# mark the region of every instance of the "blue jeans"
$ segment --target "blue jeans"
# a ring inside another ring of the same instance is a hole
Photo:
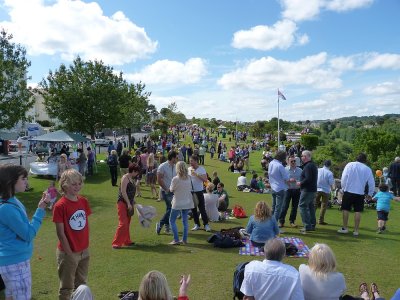
[[[273,198],[272,207],[272,213],[277,221],[278,221],[280,216],[283,205],[284,204],[285,192],[286,191],[282,190],[278,192],[272,191],[272,200]]]
[[[309,192],[301,191],[299,203],[300,215],[301,215],[302,221],[306,230],[310,230],[315,228],[316,224],[316,219],[314,203],[316,192]]]
[[[186,209],[178,210],[172,209],[171,212],[169,222],[170,222],[170,226],[172,230],[174,238],[174,241],[179,241],[178,228],[177,230],[176,220],[179,215],[182,214],[183,232],[182,242],[187,242],[188,232],[188,214],[190,210],[191,209]]]
[[[170,192],[168,193],[164,191],[161,191],[161,195],[163,200],[165,201],[166,207],[166,211],[164,215],[160,221],[160,225],[161,227],[164,225],[169,228],[171,209],[171,204],[173,196],[173,193]]]

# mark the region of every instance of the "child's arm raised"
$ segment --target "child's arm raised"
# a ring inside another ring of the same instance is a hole
[[[71,254],[73,253],[71,249],[68,241],[64,232],[64,224],[62,223],[55,223],[56,225],[56,232],[63,249],[63,251],[67,254]]]

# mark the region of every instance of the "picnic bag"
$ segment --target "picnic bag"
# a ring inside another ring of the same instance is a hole
[[[233,276],[233,295],[234,293],[233,299],[237,299],[242,300],[244,297],[244,295],[240,290],[244,277],[245,266],[250,262],[242,262],[244,263],[239,263],[236,267]]]
[[[242,238],[240,233],[240,229],[243,229],[243,227],[232,227],[234,228],[225,229],[221,229],[220,231],[222,235],[232,237],[230,238],[241,240],[241,238]]]
[[[243,207],[239,205],[235,205],[232,211],[234,217],[239,218],[247,218],[246,213]]]
[[[287,256],[292,256],[297,254],[298,250],[298,248],[292,243],[285,243],[286,253]]]

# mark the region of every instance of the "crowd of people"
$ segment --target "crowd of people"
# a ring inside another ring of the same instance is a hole
[[[334,181],[329,159],[319,169],[312,159],[312,152],[304,150],[277,151],[273,157],[266,158],[264,167],[267,172],[263,178],[253,174],[251,182],[248,186],[245,170],[249,170],[249,158],[251,147],[232,147],[227,154],[227,159],[235,172],[241,172],[237,184],[238,189],[248,189],[263,193],[267,185],[272,195],[272,207],[264,201],[257,202],[254,213],[249,219],[246,230],[254,247],[264,248],[266,260],[252,262],[247,265],[241,289],[246,299],[337,299],[343,295],[346,287],[343,275],[335,271],[336,261],[332,251],[326,244],[316,244],[311,251],[308,265],[301,265],[299,271],[282,263],[286,248],[277,237],[283,232],[287,212],[291,206],[289,225],[297,228],[296,219],[298,208],[303,225],[299,232],[305,234],[317,230],[317,225],[326,226],[325,216],[328,200]],[[165,139],[160,142],[161,148],[149,138],[132,157],[126,149],[115,149],[109,144],[109,154],[106,161],[109,168],[112,186],[118,187],[117,207],[118,225],[111,245],[114,250],[135,245],[130,236],[130,221],[135,211],[136,197],[141,197],[141,187],[143,176],[155,200],[160,197],[165,204],[165,212],[155,226],[158,235],[164,227],[166,233],[172,233],[171,245],[187,245],[189,235],[189,218],[193,219],[192,231],[200,230],[211,231],[210,223],[224,219],[229,206],[229,196],[216,171],[210,177],[204,166],[206,149],[210,150],[210,156],[217,155],[217,160],[224,156],[224,146],[221,141],[215,148],[216,140],[198,138],[194,147],[188,144],[176,148],[171,140]],[[90,147],[87,154],[80,147],[76,161],[80,170],[71,169],[66,153],[60,155],[57,179],[62,197],[56,201],[58,191],[53,181],[39,201],[38,207],[31,221],[27,218],[23,204],[15,197],[15,193],[26,190],[28,174],[24,168],[8,165],[0,166],[0,193],[2,201],[0,208],[2,219],[0,226],[0,244],[13,246],[0,248],[0,273],[6,285],[6,299],[19,299],[20,295],[29,299],[31,291],[30,258],[32,254],[32,241],[39,229],[46,209],[50,205],[59,241],[57,247],[57,267],[60,284],[59,299],[71,299],[84,291],[89,267],[89,225],[88,221],[91,211],[88,199],[79,194],[85,175],[93,174],[93,166],[89,167]],[[365,196],[377,200],[378,234],[386,229],[391,200],[400,201],[397,196],[399,183],[392,175],[400,169],[400,159],[396,158],[387,174],[394,194],[389,192],[389,180],[379,185],[380,193],[374,194],[375,182],[371,169],[366,165],[367,157],[362,152],[355,162],[347,163],[341,178],[343,193],[341,208],[343,216],[343,226],[337,231],[343,235],[349,232],[348,222],[350,211],[354,211],[354,236],[358,236]],[[139,289],[139,299],[173,299],[164,275],[156,270],[145,275]],[[363,282],[360,286],[360,297],[367,300],[371,291],[371,299],[380,299],[377,284],[372,284],[369,290]],[[182,275],[179,299],[186,299],[190,276]],[[176,222],[180,217],[184,230],[180,238]],[[19,282],[18,273],[24,274],[23,287]],[[316,205],[321,207],[318,222],[316,216]],[[300,169],[298,155],[303,163]]]

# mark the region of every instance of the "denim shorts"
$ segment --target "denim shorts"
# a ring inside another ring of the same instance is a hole
[[[389,212],[385,211],[377,211],[377,219],[380,220],[387,221],[388,219]]]

